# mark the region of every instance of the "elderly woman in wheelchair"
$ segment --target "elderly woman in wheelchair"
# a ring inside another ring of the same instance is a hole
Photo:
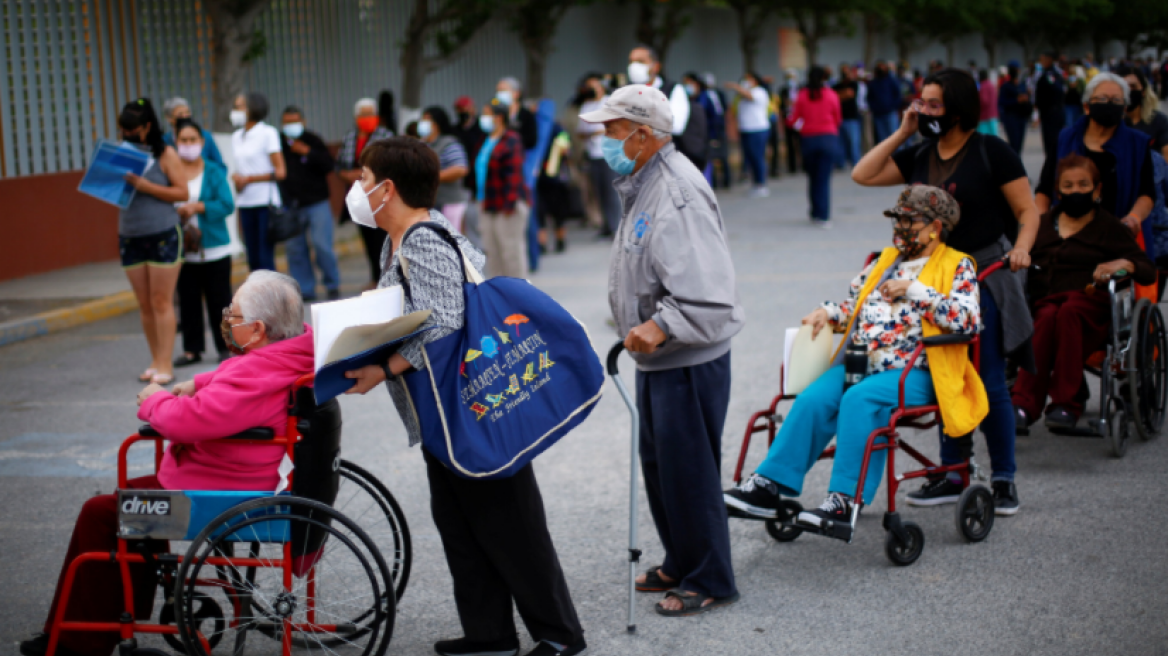
[[[1069,155],[1059,162],[1056,175],[1059,202],[1043,216],[1031,255],[1032,263],[1028,285],[1034,308],[1034,348],[1036,372],[1020,371],[1013,392],[1017,431],[1024,436],[1045,410],[1045,426],[1055,430],[1074,430],[1082,411],[1083,367],[1087,359],[1107,343],[1111,322],[1111,306],[1106,284],[1115,277],[1130,275],[1137,283],[1148,285],[1156,282],[1156,269],[1128,228],[1099,204],[1103,192],[1100,171],[1092,160],[1080,155]]]
[[[253,271],[224,312],[221,329],[235,356],[221,364],[216,371],[196,375],[193,381],[175,386],[173,394],[154,384],[140,392],[138,417],[171,442],[155,475],[128,480],[128,488],[135,490],[275,490],[280,478],[278,470],[286,448],[211,442],[259,426],[270,427],[277,437],[286,433],[288,390],[298,378],[313,371],[313,341],[311,331],[302,321],[303,309],[298,287],[289,276],[269,271]],[[51,627],[57,612],[67,571],[77,556],[90,552],[113,552],[118,549],[118,496],[106,493],[86,500],[77,519],[44,631],[19,646],[23,656],[43,656],[48,650]],[[117,563],[91,562],[77,568],[64,617],[66,621],[119,622],[123,611],[122,580]],[[105,631],[62,631],[56,655],[108,656],[121,639],[117,632]],[[129,565],[137,618],[150,618],[157,584],[156,566],[146,562]],[[166,541],[144,540],[144,551],[155,554],[166,551]]]
[[[833,366],[798,396],[762,464],[749,478],[723,494],[730,513],[753,518],[776,518],[782,496],[800,496],[806,474],[835,435],[836,448],[828,498],[820,507],[799,513],[796,524],[814,529],[829,522],[847,523],[851,518],[867,442],[874,430],[889,425],[891,414],[902,400],[905,407],[939,403],[948,433],[951,424],[964,434],[972,430],[988,410],[985,395],[964,345],[930,346],[911,363],[914,354],[924,338],[945,333],[975,336],[981,328],[976,266],[968,256],[944,245],[945,238],[959,220],[959,206],[949,194],[939,188],[920,185],[906,188],[895,207],[884,213],[893,219],[893,248],[887,248],[852,281],[847,300],[841,303],[826,302],[802,320],[817,334],[825,325],[846,336],[833,361]],[[874,450],[870,458],[862,502],[871,503],[880,484],[886,451]],[[859,353],[860,382],[845,385],[844,350]],[[903,399],[897,399],[903,377]]]

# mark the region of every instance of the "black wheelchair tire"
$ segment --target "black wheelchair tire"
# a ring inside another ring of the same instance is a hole
[[[925,541],[924,533],[920,526],[913,522],[904,522],[902,526],[909,538],[906,543],[902,543],[895,533],[890,530],[886,532],[885,545],[885,552],[890,561],[897,566],[907,566],[916,562],[923,552]]]
[[[1108,427],[1108,437],[1112,455],[1116,458],[1122,458],[1126,453],[1130,437],[1130,432],[1127,414],[1124,409],[1120,408],[1115,411],[1109,420]]]
[[[782,499],[779,503],[779,518],[766,520],[765,525],[767,533],[775,540],[781,542],[790,542],[795,540],[803,533],[803,529],[794,524],[794,520],[804,508],[798,502],[791,499]]]
[[[1128,350],[1128,401],[1136,434],[1143,441],[1148,441],[1158,436],[1162,428],[1168,403],[1168,334],[1166,334],[1163,316],[1158,307],[1143,299],[1137,304],[1133,314],[1132,344]]]
[[[408,585],[412,561],[412,541],[408,525],[400,505],[381,481],[363,468],[349,461],[341,459],[339,472],[342,476],[360,487],[375,500],[383,512],[393,534],[395,554],[400,551],[400,558],[394,557],[389,564],[394,585],[395,598],[399,603]]]
[[[291,496],[274,496],[252,500],[226,510],[205,526],[192,542],[179,567],[175,580],[176,625],[188,656],[210,656],[196,636],[197,627],[190,626],[188,619],[191,610],[188,606],[196,593],[191,588],[189,596],[185,583],[189,578],[196,580],[207,556],[199,557],[203,543],[211,542],[208,554],[224,553],[218,550],[228,535],[237,533],[254,524],[270,520],[271,515],[261,514],[255,517],[247,517],[248,513],[274,506],[289,507],[288,522],[301,521],[319,530],[328,531],[331,538],[347,547],[357,555],[376,596],[382,605],[378,610],[383,618],[351,635],[354,639],[372,633],[369,644],[359,656],[384,656],[392,637],[396,611],[396,600],[392,594],[381,594],[378,583],[392,580],[388,566],[373,542],[355,522],[327,505],[307,498]],[[260,629],[254,631],[280,642],[280,634]],[[353,535],[351,539],[332,526],[334,522],[341,525]],[[292,638],[294,643],[307,644],[306,638],[298,636]],[[249,566],[249,583],[256,568]],[[309,513],[307,517],[298,515],[296,509]],[[325,520],[315,519],[316,512],[322,514]],[[234,651],[238,651],[243,646],[238,643]],[[241,521],[232,521],[240,516],[245,518]]]
[[[972,543],[980,542],[986,539],[992,530],[995,517],[993,495],[984,485],[971,485],[962,492],[957,503],[955,516],[957,529],[964,539]]]

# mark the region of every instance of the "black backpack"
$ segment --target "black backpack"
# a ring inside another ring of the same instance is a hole
[[[699,171],[704,170],[709,157],[709,146],[708,125],[704,107],[698,102],[692,98],[688,98],[690,110],[688,120],[682,135],[673,137],[675,145],[680,152],[693,162]],[[666,82],[662,86],[662,91],[666,93],[667,98],[671,99],[674,91],[678,84]]]

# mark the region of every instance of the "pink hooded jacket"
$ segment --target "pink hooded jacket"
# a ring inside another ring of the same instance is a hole
[[[285,451],[284,447],[202,443],[235,434],[254,427],[271,427],[279,437],[285,435],[288,392],[296,379],[314,370],[312,330],[306,324],[304,334],[274,343],[226,361],[215,370],[195,376],[196,395],[189,397],[177,397],[169,393],[158,393],[148,398],[140,407],[138,416],[171,441],[158,474],[159,482],[167,489],[274,491],[278,482],[277,469]]]

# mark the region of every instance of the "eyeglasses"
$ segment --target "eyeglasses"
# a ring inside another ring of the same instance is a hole
[[[244,319],[244,315],[233,314],[230,305],[222,309],[222,319],[227,320],[234,318]]]
[[[1090,104],[1106,104],[1122,106],[1127,105],[1122,97],[1091,97],[1088,102]]]

